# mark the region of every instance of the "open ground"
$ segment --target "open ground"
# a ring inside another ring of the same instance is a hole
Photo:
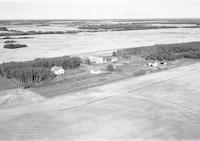
[[[200,140],[200,100],[200,88],[200,62],[189,66],[185,66],[142,76],[136,78],[132,78],[108,84],[69,94],[47,99],[42,102],[16,107],[5,107],[5,105],[0,105],[0,140],[4,141],[20,140],[18,141],[29,140],[37,140],[46,141],[53,140],[64,141],[68,140],[79,141],[88,141],[101,140],[105,141],[116,140]]]

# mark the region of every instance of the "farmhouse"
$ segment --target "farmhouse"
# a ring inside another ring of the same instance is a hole
[[[105,62],[103,58],[104,57],[96,56],[89,56],[88,59],[89,59],[91,63],[96,64],[101,64]]]
[[[104,57],[100,56],[91,56],[87,58],[89,59],[91,63],[96,64],[100,64],[110,62],[114,63],[118,62],[118,58],[113,56],[102,56]]]
[[[61,75],[65,73],[65,70],[61,67],[59,67],[55,66],[51,68],[51,71],[56,75]]]
[[[160,64],[156,61],[157,62],[149,62],[148,66],[149,64],[149,67],[158,67],[159,65]]]

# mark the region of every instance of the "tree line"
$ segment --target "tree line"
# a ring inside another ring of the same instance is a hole
[[[130,57],[134,55],[138,55],[145,58],[147,60],[161,60],[159,61],[166,60],[173,60],[183,58],[185,58],[200,59],[200,42],[192,42],[188,43],[184,43],[168,44],[163,44],[150,46],[134,48],[124,49],[118,51],[113,53],[114,55],[118,55],[123,57],[126,58]]]

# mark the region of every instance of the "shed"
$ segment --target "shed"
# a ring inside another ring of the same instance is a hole
[[[93,74],[101,74],[103,72],[100,70],[90,70],[90,73]]]

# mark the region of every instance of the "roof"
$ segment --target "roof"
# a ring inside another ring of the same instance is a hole
[[[102,57],[100,56],[90,56],[87,58],[92,59],[102,59]]]
[[[62,69],[64,68],[55,66],[51,68],[51,71],[55,72],[60,70],[64,70]]]

